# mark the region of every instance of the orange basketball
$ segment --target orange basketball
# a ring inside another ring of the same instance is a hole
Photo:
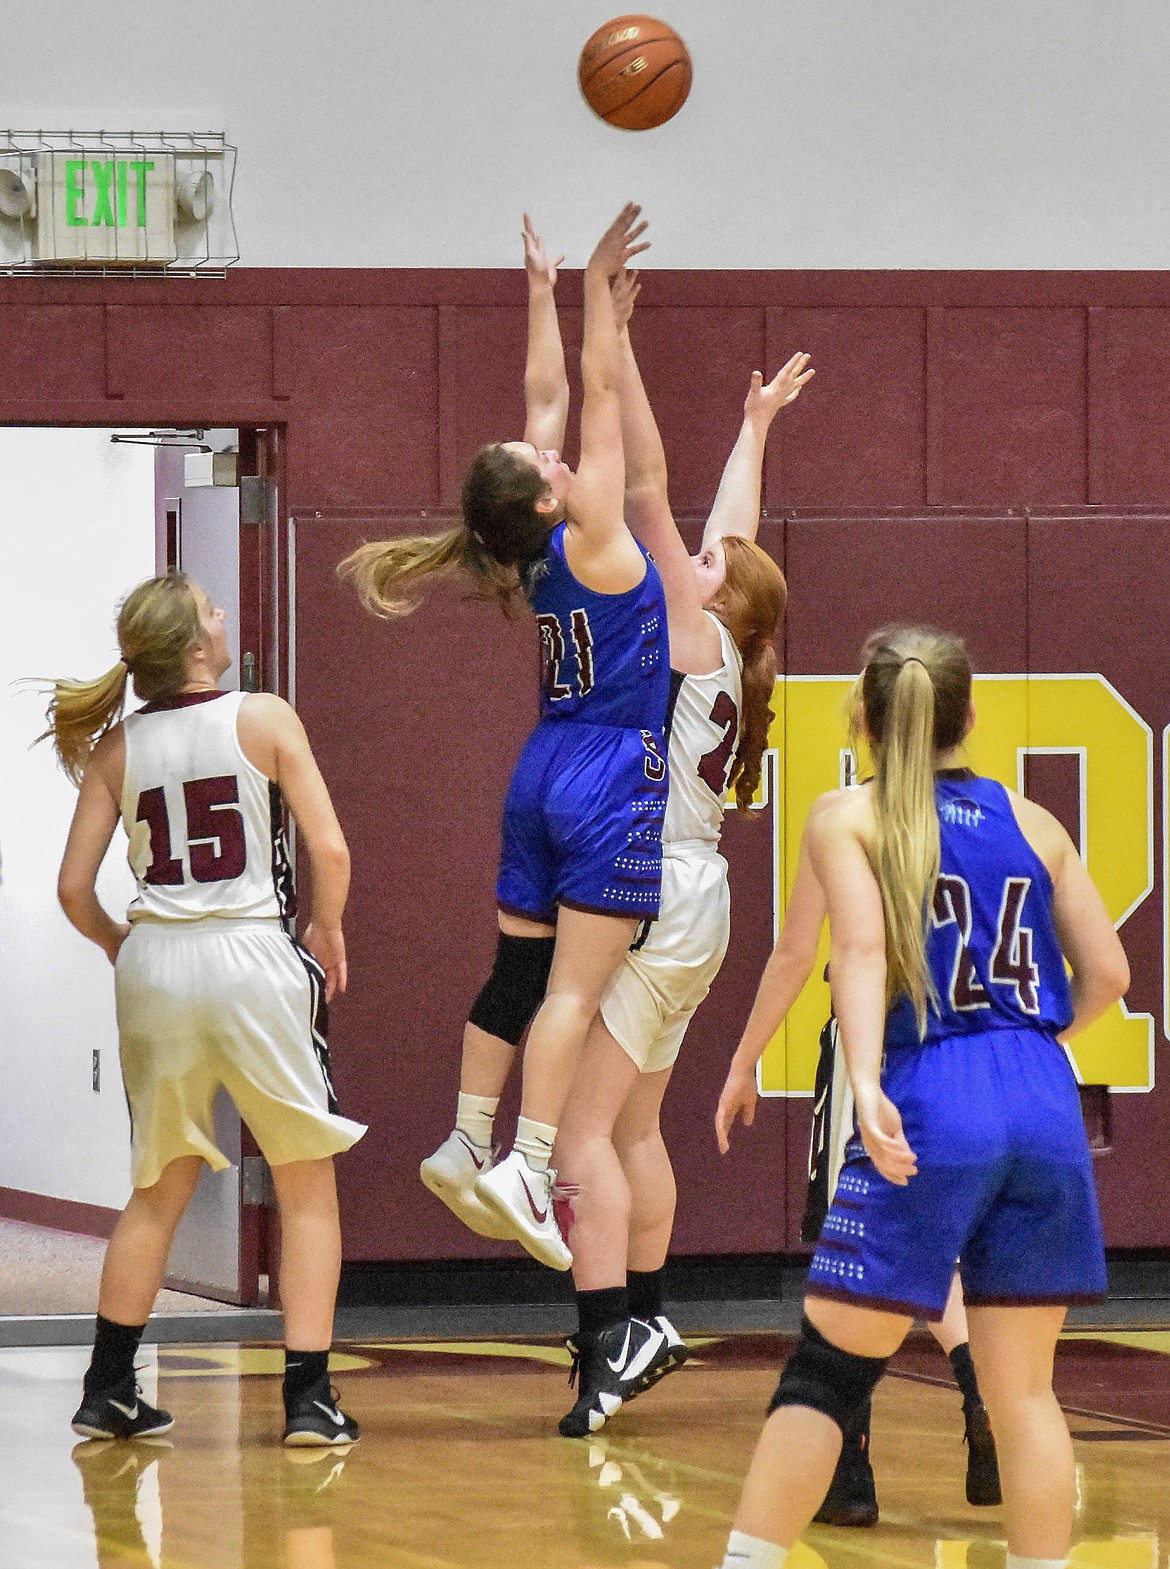
[[[584,46],[577,69],[580,88],[591,109],[610,125],[627,130],[644,130],[658,127],[673,117],[686,101],[692,82],[691,58],[683,40],[668,24],[643,14],[617,17],[596,31]]]

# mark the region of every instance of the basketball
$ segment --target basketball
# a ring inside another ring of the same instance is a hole
[[[596,31],[584,46],[579,61],[578,78],[581,91],[591,109],[608,124],[624,130],[647,130],[666,124],[681,108],[689,95],[692,79],[691,59],[683,39],[666,23],[645,15],[629,15],[615,18]]]

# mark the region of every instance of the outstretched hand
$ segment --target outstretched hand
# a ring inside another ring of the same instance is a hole
[[[526,212],[523,217],[522,239],[524,244],[526,269],[530,277],[547,279],[550,286],[555,286],[559,268],[565,259],[563,254],[554,261],[550,260],[543,242],[533,228],[530,217]]]
[[[627,203],[599,240],[588,264],[589,268],[603,270],[607,278],[614,278],[626,265],[631,258],[649,248],[650,241],[637,243],[648,227],[647,220],[640,221],[641,208],[637,204]]]
[[[805,369],[811,356],[806,353],[797,353],[787,362],[770,382],[765,385],[761,372],[753,372],[751,386],[744,407],[745,418],[759,419],[769,423],[782,408],[794,402],[805,384],[815,375],[815,369]]]
[[[613,279],[611,285],[611,298],[613,302],[615,322],[619,335],[627,328],[632,315],[635,302],[640,289],[637,270],[623,268]]]
[[[858,1126],[865,1148],[879,1173],[894,1185],[905,1186],[917,1172],[917,1159],[907,1140],[898,1108],[879,1088],[855,1100]]]
[[[758,1095],[754,1068],[742,1068],[732,1063],[716,1110],[715,1127],[718,1146],[721,1154],[728,1154],[730,1133],[737,1117],[741,1117],[745,1127],[750,1127],[753,1123],[758,1100]]]

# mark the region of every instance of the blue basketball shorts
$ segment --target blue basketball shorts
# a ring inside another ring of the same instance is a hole
[[[652,731],[553,720],[539,725],[526,743],[514,771],[504,806],[497,902],[500,909],[535,920],[554,921],[558,906],[648,920],[658,914],[661,883],[661,836],[668,786],[665,746]]]
[[[808,1293],[937,1321],[943,1314],[957,1259],[968,1305],[1053,1305],[1099,1300],[1106,1291],[1104,1249],[1090,1156],[1074,1076],[1064,1051],[1051,1035],[1031,1029],[1005,1029],[888,1051],[882,1077],[884,1091],[898,1108],[919,1170],[903,1188],[880,1176],[856,1135],[852,1139],[809,1271]]]

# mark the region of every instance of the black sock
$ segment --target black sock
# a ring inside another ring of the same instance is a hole
[[[964,1342],[953,1349],[948,1355],[955,1376],[961,1391],[965,1405],[975,1405],[982,1404],[975,1369],[971,1355],[969,1343]]]
[[[608,1328],[625,1320],[630,1312],[627,1287],[616,1287],[576,1292],[580,1335],[596,1335]]]
[[[662,1313],[662,1268],[652,1271],[629,1271],[627,1277],[630,1314],[651,1324],[655,1318]]]
[[[105,1318],[99,1313],[96,1318],[94,1346],[90,1365],[83,1382],[86,1392],[111,1390],[134,1382],[134,1359],[146,1325],[129,1326],[116,1323]]]
[[[328,1379],[328,1367],[329,1351],[299,1351],[286,1348],[283,1393],[286,1403],[295,1400],[321,1381]]]

